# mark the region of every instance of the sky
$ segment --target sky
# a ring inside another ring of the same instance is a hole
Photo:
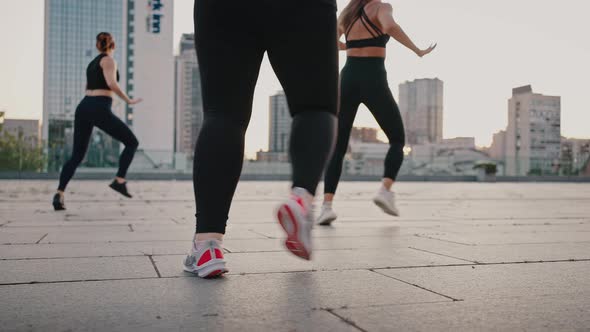
[[[531,84],[536,93],[562,96],[562,135],[569,137],[590,137],[590,45],[588,41],[590,1],[584,0],[500,0],[492,1],[454,0],[384,0],[392,4],[395,18],[419,47],[426,47],[433,42],[439,43],[437,49],[430,55],[421,59],[394,41],[388,44],[386,65],[390,86],[394,96],[398,96],[398,84],[408,80],[437,77],[444,81],[444,136],[448,138],[462,136],[475,136],[478,146],[490,145],[493,133],[505,128],[507,124],[507,103],[513,87]],[[0,14],[0,40],[4,46],[0,56],[0,110],[6,111],[8,118],[41,118],[43,86],[43,44],[44,0],[22,0],[6,2]],[[256,91],[252,119],[247,135],[246,150],[248,156],[253,156],[256,151],[268,148],[268,97],[282,89],[265,57]],[[192,12],[193,0],[174,0],[175,12],[174,24],[175,50],[181,34],[193,32]],[[362,106],[354,125],[374,127],[378,126],[367,109]],[[339,10],[346,6],[347,0],[338,0]],[[344,64],[345,54],[341,52],[340,63]]]

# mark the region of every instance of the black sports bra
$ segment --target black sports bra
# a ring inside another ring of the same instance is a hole
[[[345,34],[346,42],[346,48],[349,49],[357,48],[374,47],[380,47],[385,48],[388,41],[389,41],[390,37],[389,35],[384,33],[370,20],[365,11],[363,6],[360,11],[357,17],[350,25],[347,30]],[[359,19],[369,33],[371,34],[372,38],[361,39],[357,40],[348,40],[348,35],[354,24]]]
[[[110,90],[105,78],[103,70],[100,64],[101,61],[107,54],[102,53],[97,56],[88,66],[86,71],[87,81],[86,90]],[[116,77],[118,82],[120,78],[119,72],[117,69]]]

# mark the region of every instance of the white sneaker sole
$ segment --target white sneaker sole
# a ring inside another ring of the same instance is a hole
[[[298,215],[297,209],[292,208],[288,203],[280,204],[277,214],[278,221],[287,234],[287,238],[285,241],[285,245],[288,250],[295,255],[306,260],[311,260],[311,249],[306,247],[300,237],[301,225],[304,219],[302,216]]]
[[[373,199],[373,202],[385,213],[394,216],[398,217],[399,215],[399,211],[395,208],[392,209],[389,205],[378,197],[377,197]]]
[[[187,266],[183,261],[183,270],[190,273],[195,274],[202,278],[213,278],[218,277],[228,272],[228,270],[225,266],[225,261],[215,259],[208,262],[202,266],[197,268],[191,266]]]
[[[327,218],[318,220],[317,224],[321,226],[330,226],[337,218],[337,216],[333,215]]]

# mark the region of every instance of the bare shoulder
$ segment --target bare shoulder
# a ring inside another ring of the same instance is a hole
[[[109,67],[116,66],[116,62],[114,58],[112,56],[108,55],[102,58],[99,65]]]
[[[393,12],[393,8],[391,4],[390,3],[380,2],[377,6],[377,10],[380,14],[381,12],[385,13],[391,13]]]

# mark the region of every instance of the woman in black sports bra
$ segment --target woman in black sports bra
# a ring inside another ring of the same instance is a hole
[[[391,6],[378,0],[352,0],[343,10],[338,21],[339,39],[344,33],[346,43],[338,41],[340,50],[346,50],[347,54],[346,64],[341,73],[340,104],[337,144],[331,160],[325,173],[324,194],[324,203],[318,221],[319,225],[330,225],[337,217],[332,208],[332,203],[342,170],[343,160],[347,150],[350,133],[358,107],[362,103],[367,106],[389,139],[390,147],[385,160],[385,170],[381,188],[373,201],[386,213],[395,216],[399,215],[391,189],[403,161],[403,149],[405,142],[404,129],[400,112],[389,88],[384,64],[387,41],[392,37],[421,57],[430,53],[437,45],[433,45],[424,50],[418,48],[393,19]]]
[[[75,114],[73,152],[71,157],[62,168],[58,189],[53,198],[53,206],[55,210],[65,210],[64,199],[64,192],[68,183],[73,176],[76,169],[84,158],[89,142],[93,127],[97,127],[124,144],[125,148],[121,154],[119,162],[119,169],[116,177],[110,185],[112,189],[127,197],[131,198],[126,186],[125,176],[138,146],[138,140],[127,125],[111,112],[113,98],[115,94],[130,105],[139,103],[142,99],[130,99],[118,84],[119,76],[116,62],[112,56],[115,49],[115,43],[110,33],[102,32],[96,36],[96,46],[100,53],[87,67],[87,77],[86,96],[77,107]]]

